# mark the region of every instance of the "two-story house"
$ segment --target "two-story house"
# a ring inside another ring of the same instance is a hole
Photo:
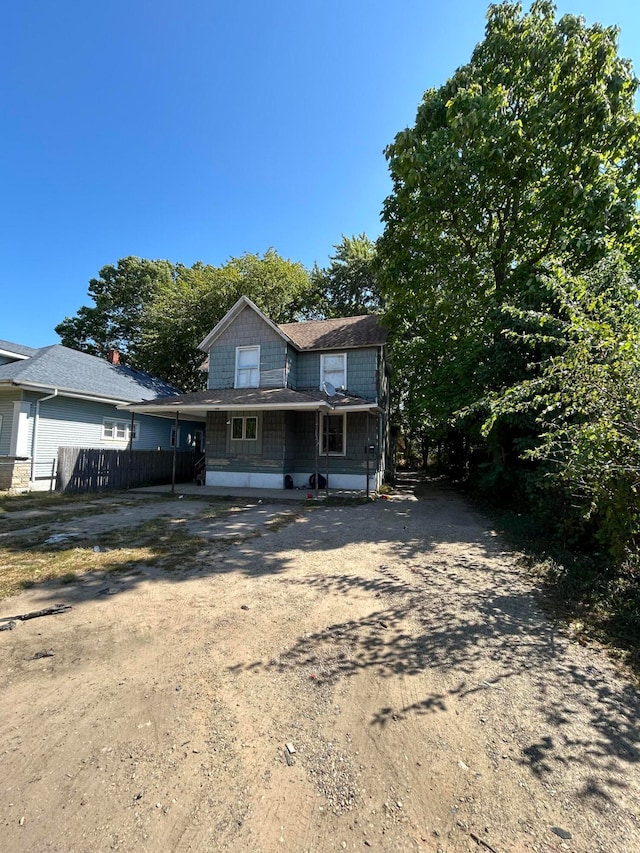
[[[207,353],[208,390],[133,405],[127,408],[149,414],[172,414],[177,418],[206,418],[206,485],[230,487],[282,488],[291,483],[298,487],[328,479],[330,489],[366,489],[378,489],[383,479],[387,446],[388,374],[385,348],[387,333],[374,315],[283,324],[275,324],[248,298],[242,296],[200,344],[200,349]]]

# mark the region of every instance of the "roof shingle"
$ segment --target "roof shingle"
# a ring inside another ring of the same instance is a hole
[[[376,315],[365,315],[353,317],[280,324],[279,328],[287,335],[299,350],[341,349],[368,346],[379,346],[384,344],[387,339],[388,331],[380,324]]]
[[[103,359],[59,345],[54,345],[37,350],[32,357],[0,366],[0,382],[23,383],[61,389],[83,395],[103,397],[126,402],[137,402],[151,397],[173,395],[179,390],[157,378],[123,365],[113,365]]]

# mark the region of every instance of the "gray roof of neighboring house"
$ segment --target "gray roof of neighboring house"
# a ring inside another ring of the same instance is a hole
[[[298,349],[307,350],[336,349],[383,345],[387,341],[388,331],[380,324],[376,315],[361,316],[312,321],[303,321],[295,323],[279,324],[279,327]]]
[[[35,351],[32,357],[0,366],[0,383],[32,385],[72,392],[80,395],[101,397],[126,402],[138,402],[160,396],[176,395],[180,390],[156,378],[122,364],[114,365],[100,358],[59,345],[52,345]]]
[[[0,351],[4,351],[21,356],[33,356],[38,352],[38,348],[34,348],[0,339]]]

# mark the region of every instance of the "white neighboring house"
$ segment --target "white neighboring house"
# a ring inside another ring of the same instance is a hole
[[[118,353],[114,350],[106,360],[58,345],[35,349],[0,339],[0,490],[48,490],[55,487],[58,447],[133,449],[171,449],[176,441],[179,450],[204,448],[204,422],[196,417],[180,423],[177,436],[174,423],[167,418],[140,414],[133,416],[116,408],[122,405],[175,395],[179,390],[154,377],[119,363]]]

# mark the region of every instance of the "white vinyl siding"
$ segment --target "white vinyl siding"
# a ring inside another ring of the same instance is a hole
[[[257,388],[260,384],[260,346],[244,346],[236,348],[235,388]]]

